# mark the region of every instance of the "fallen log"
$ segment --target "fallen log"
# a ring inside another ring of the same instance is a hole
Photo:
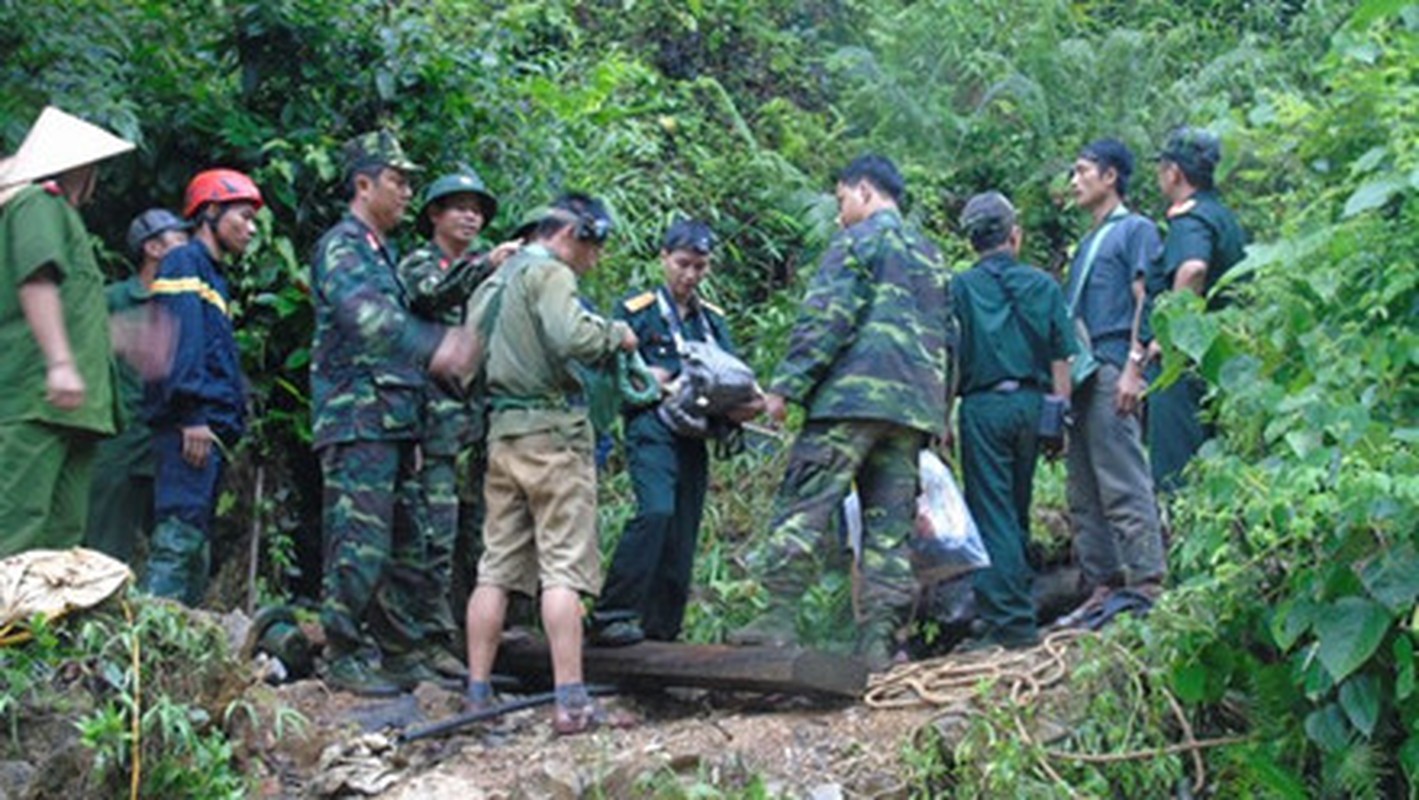
[[[859,697],[865,689],[868,671],[863,661],[850,657],[801,648],[741,647],[645,641],[635,645],[613,648],[585,647],[583,658],[586,680],[613,684],[629,689],[671,686],[798,694],[825,694],[846,697]],[[550,654],[546,643],[538,638],[502,642],[495,667],[496,672],[520,676],[546,676],[550,671]]]

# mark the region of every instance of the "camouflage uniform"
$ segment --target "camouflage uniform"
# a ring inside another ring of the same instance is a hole
[[[771,615],[779,613],[814,582],[824,556],[836,551],[838,544],[825,534],[855,480],[862,502],[864,526],[861,572],[865,582],[859,648],[880,646],[901,607],[909,603],[913,581],[904,546],[914,526],[917,454],[931,435],[945,432],[949,321],[949,275],[934,244],[905,224],[896,210],[883,210],[837,234],[810,285],[787,351],[768,390],[807,408],[807,423],[791,449],[786,475],[778,490],[768,546],[756,556],[756,567],[772,597]]]
[[[419,620],[420,604],[435,589],[426,577],[427,544],[407,517],[417,484],[414,465],[427,364],[445,332],[442,326],[414,318],[407,310],[407,295],[397,276],[395,256],[387,243],[355,216],[349,214],[323,236],[315,251],[312,282],[317,312],[311,375],[315,446],[324,471],[325,573],[321,618],[332,657],[348,656],[368,642],[366,628],[385,655],[408,653],[420,645],[425,633]]]
[[[1168,225],[1161,259],[1147,278],[1146,286],[1150,299],[1172,289],[1178,268],[1185,262],[1196,258],[1207,264],[1203,295],[1210,293],[1220,278],[1245,256],[1245,235],[1232,211],[1224,205],[1214,190],[1202,190],[1173,205],[1167,212]],[[1214,435],[1211,426],[1204,424],[1199,412],[1207,388],[1204,380],[1190,370],[1169,387],[1150,393],[1148,404],[1148,436],[1155,488],[1162,493],[1179,487],[1182,471],[1204,441]],[[1186,127],[1172,134],[1161,158],[1210,173],[1220,158],[1220,147],[1215,135]],[[1211,298],[1209,311],[1225,303],[1225,298]]]
[[[476,474],[469,473],[470,482],[481,492],[482,474],[478,462],[486,460],[482,457],[484,433],[482,401],[459,388],[442,381],[428,381],[422,402],[422,435],[420,441],[424,463],[417,477],[418,486],[409,492],[418,500],[412,511],[414,525],[428,537],[428,552],[425,567],[437,589],[425,599],[431,601],[425,617],[432,631],[450,637],[458,626],[450,609],[461,610],[466,592],[461,599],[451,597],[450,586],[455,571],[465,572],[465,560],[470,559],[476,543],[460,540],[458,457],[471,446],[479,452],[470,455]],[[398,264],[399,278],[408,291],[411,304],[417,305],[420,298],[431,297],[454,262],[432,242],[412,252]],[[463,304],[448,308],[431,321],[449,325],[462,325],[467,310]],[[489,261],[480,258],[477,275],[471,283],[476,286],[493,271]],[[466,561],[467,572],[476,562]]]

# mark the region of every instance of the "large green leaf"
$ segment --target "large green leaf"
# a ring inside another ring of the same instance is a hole
[[[1381,689],[1379,680],[1373,675],[1361,674],[1353,676],[1341,685],[1339,696],[1340,706],[1352,725],[1366,738],[1370,738],[1375,730],[1379,715],[1381,700]]]
[[[1356,597],[1345,597],[1319,610],[1314,624],[1318,645],[1318,657],[1336,682],[1342,681],[1370,658],[1383,639],[1392,621],[1390,613],[1382,606],[1370,600]]]
[[[1343,713],[1337,704],[1329,703],[1322,708],[1311,712],[1304,721],[1304,728],[1308,737],[1325,751],[1333,753],[1343,750],[1350,743],[1350,731]]]
[[[1347,200],[1343,213],[1344,217],[1348,218],[1384,205],[1395,193],[1408,187],[1408,180],[1402,175],[1386,175],[1367,182],[1359,187]]]
[[[1419,554],[1411,544],[1405,544],[1368,563],[1359,571],[1360,577],[1370,594],[1396,614],[1404,612],[1419,594]]]
[[[1271,632],[1277,645],[1282,651],[1289,650],[1303,634],[1311,628],[1314,618],[1315,603],[1307,598],[1302,597],[1282,604],[1276,611],[1271,622]]]

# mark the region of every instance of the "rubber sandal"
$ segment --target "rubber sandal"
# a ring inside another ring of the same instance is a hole
[[[552,722],[554,733],[559,736],[568,736],[591,732],[603,727],[623,729],[633,727],[639,722],[633,715],[622,713],[605,711],[599,704],[593,702],[575,708],[559,705],[554,708]]]
[[[1125,613],[1133,613],[1139,616],[1146,616],[1154,604],[1152,599],[1141,593],[1127,587],[1113,591],[1099,610],[1085,619],[1083,627],[1096,632],[1111,622],[1119,615]]]

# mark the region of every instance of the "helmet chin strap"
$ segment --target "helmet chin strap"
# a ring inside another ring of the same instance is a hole
[[[229,210],[230,204],[220,203],[213,203],[203,215],[203,223],[211,232],[213,240],[224,256],[232,256],[239,255],[238,251],[227,245],[219,230],[221,220]],[[211,213],[214,206],[217,213]]]

